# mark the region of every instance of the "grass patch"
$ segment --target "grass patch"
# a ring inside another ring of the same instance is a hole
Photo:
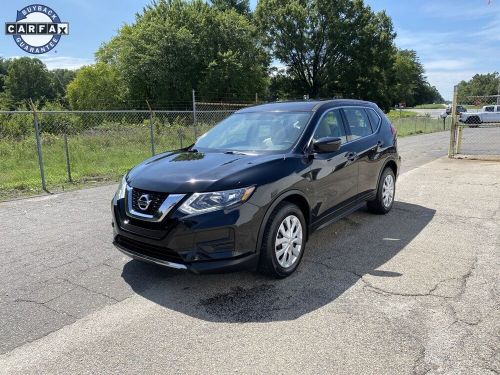
[[[419,134],[423,134],[449,130],[451,126],[451,118],[442,119],[438,119],[422,116],[418,117],[398,118],[391,120],[392,124],[396,128],[398,132],[398,136],[402,137],[407,136]]]
[[[391,110],[390,112],[386,114],[387,116],[391,121],[400,118],[405,118],[416,117],[420,115],[419,113],[413,111],[405,110]]]
[[[419,109],[445,109],[446,107],[446,105],[444,104],[422,104],[414,107],[412,108]]]
[[[86,133],[75,135],[68,135],[68,147],[72,180],[69,182],[63,136],[47,134],[41,136],[45,174],[48,190],[55,192],[102,184],[108,182],[116,181],[131,168],[152,155],[149,127],[125,126],[118,130],[102,131],[96,130]],[[19,141],[0,139],[0,200],[33,195],[42,193],[40,175],[35,140],[30,138]],[[192,127],[177,127],[159,128],[154,130],[155,149],[156,153],[177,149],[188,146],[194,142],[194,136]],[[210,127],[199,125],[199,132],[205,132]]]

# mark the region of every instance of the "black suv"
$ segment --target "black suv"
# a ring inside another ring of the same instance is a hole
[[[191,270],[197,273],[245,268],[251,268],[276,277],[287,277],[297,268],[303,256],[307,239],[316,230],[356,210],[366,203],[371,212],[384,215],[392,208],[400,160],[397,150],[396,131],[381,110],[371,102],[352,100],[331,100],[266,104],[240,110],[220,123],[198,139],[195,144],[185,149],[158,154],[132,169],[123,179],[112,202],[114,242],[118,249],[132,258],[174,268]]]

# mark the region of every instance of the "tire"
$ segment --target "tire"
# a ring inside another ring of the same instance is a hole
[[[467,117],[466,124],[469,124],[469,127],[478,127],[481,122],[480,118],[477,116],[472,116],[468,118]]]
[[[383,172],[380,178],[377,189],[376,197],[372,200],[367,202],[367,207],[369,211],[375,214],[380,214],[380,215],[388,213],[392,208],[394,201],[396,182],[395,176],[393,171],[390,167],[386,167]]]
[[[305,249],[307,231],[306,222],[303,214],[299,207],[292,203],[288,202],[281,202],[273,211],[266,224],[260,251],[260,256],[258,268],[259,273],[276,278],[283,278],[292,274],[297,268],[303,256]],[[291,233],[292,243],[283,236],[284,233]],[[284,239],[282,243],[276,244],[280,239]],[[287,227],[292,230],[287,232]]]

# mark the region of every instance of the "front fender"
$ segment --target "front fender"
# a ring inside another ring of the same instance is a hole
[[[306,194],[299,190],[293,189],[284,192],[274,199],[267,209],[259,229],[256,248],[256,253],[260,254],[264,232],[269,218],[274,210],[278,205],[280,203],[285,200],[285,199],[294,195],[298,195],[302,197],[307,203],[308,207],[310,207],[310,201]],[[310,208],[306,218],[307,221],[310,225],[311,219]],[[306,237],[307,239],[309,232],[309,228],[307,228],[307,232]]]

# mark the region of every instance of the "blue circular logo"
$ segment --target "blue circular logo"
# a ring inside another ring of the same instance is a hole
[[[61,36],[69,34],[69,23],[65,22],[61,22],[59,15],[50,7],[40,4],[34,4],[25,7],[17,11],[16,22],[12,22],[6,23],[6,35],[12,35],[15,42],[23,51],[33,54],[42,54],[51,51],[59,43]]]

